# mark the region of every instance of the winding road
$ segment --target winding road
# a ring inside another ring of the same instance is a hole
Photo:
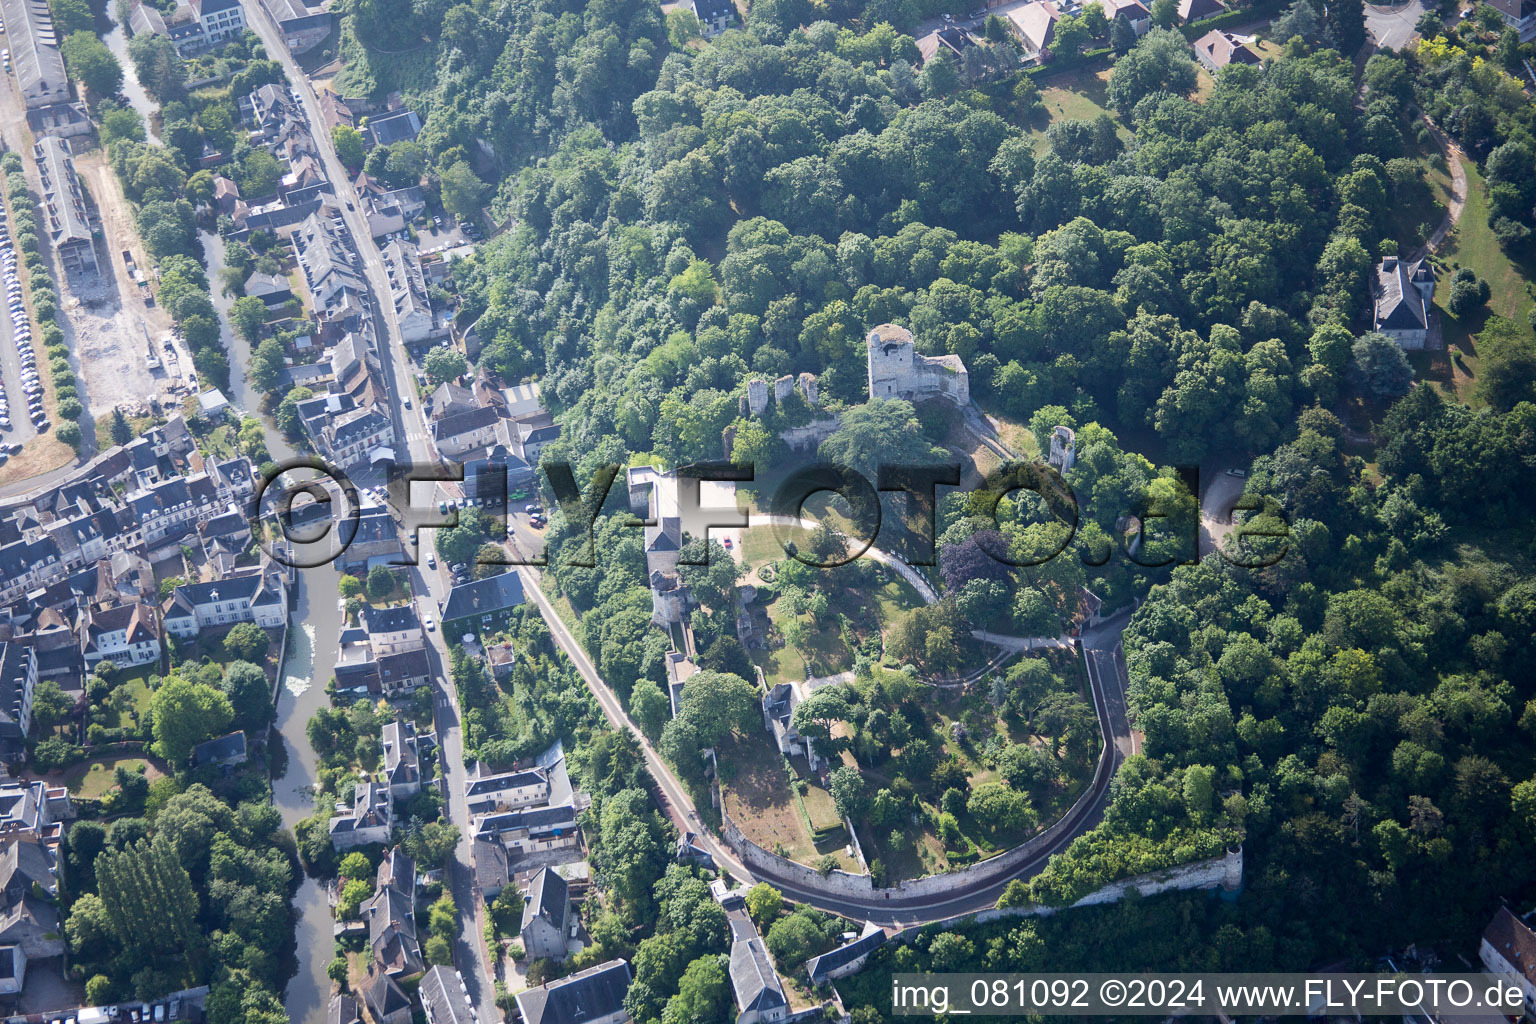
[[[1083,633],[1086,664],[1097,714],[1106,743],[1088,800],[1080,800],[1069,813],[1073,818],[1057,838],[1027,862],[1003,877],[957,882],[954,888],[938,896],[873,898],[835,896],[801,887],[795,879],[764,868],[749,868],[724,842],[704,828],[688,792],[659,754],[629,719],[618,699],[542,590],[540,572],[530,566],[521,567],[525,592],[532,597],[558,645],[566,652],[614,728],[630,732],[643,752],[665,810],[680,832],[695,832],[700,845],[737,879],[769,882],[791,899],[837,915],[892,928],[943,921],[992,908],[1010,880],[1031,878],[1042,870],[1050,857],[1065,850],[1073,840],[1099,823],[1109,799],[1109,784],[1124,757],[1136,750],[1138,742],[1127,721],[1124,664],[1118,652],[1120,634],[1131,614],[1127,612]],[[514,530],[512,543],[521,555],[533,554],[537,547],[524,548]]]

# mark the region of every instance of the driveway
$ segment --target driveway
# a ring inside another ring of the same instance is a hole
[[[1406,4],[1395,6],[1382,6],[1367,4],[1365,8],[1366,29],[1378,49],[1390,48],[1396,50],[1401,49],[1416,37],[1414,26],[1425,11],[1422,0],[1411,0]]]

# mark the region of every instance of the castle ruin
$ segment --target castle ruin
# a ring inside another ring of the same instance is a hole
[[[958,354],[930,357],[916,353],[911,333],[905,328],[892,324],[885,324],[873,329],[867,336],[869,394],[871,399],[905,399],[913,402],[942,398],[962,407],[969,404],[968,371]]]

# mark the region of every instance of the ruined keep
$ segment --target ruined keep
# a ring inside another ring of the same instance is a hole
[[[961,406],[969,405],[968,371],[958,355],[930,357],[916,353],[910,330],[893,324],[885,324],[873,329],[867,337],[869,394],[871,399],[904,399],[916,402],[942,398]]]

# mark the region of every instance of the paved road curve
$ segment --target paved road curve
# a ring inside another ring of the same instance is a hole
[[[1099,719],[1113,745],[1113,764],[1071,828],[1055,843],[1007,877],[997,881],[957,887],[942,896],[880,900],[831,897],[801,888],[788,879],[770,872],[748,869],[725,844],[704,830],[688,793],[659,755],[631,723],[621,705],[541,589],[539,571],[526,566],[521,570],[526,592],[534,599],[558,644],[568,654],[614,727],[629,731],[640,745],[673,823],[680,829],[695,831],[717,862],[737,878],[769,881],[791,898],[852,919],[873,921],[883,926],[903,926],[937,921],[992,908],[1010,880],[1037,875],[1049,859],[1100,821],[1109,797],[1109,780],[1135,742],[1125,716],[1124,663],[1114,653],[1129,613],[1123,614],[1084,635],[1089,652],[1089,674]]]

